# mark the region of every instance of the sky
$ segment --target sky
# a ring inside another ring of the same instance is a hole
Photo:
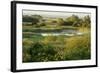
[[[61,11],[63,12],[59,11],[46,11],[32,10],[23,10],[23,15],[40,15],[44,17],[49,17],[54,18],[58,17],[59,18],[66,18],[70,16],[75,15],[79,16],[81,18],[87,15],[91,16],[91,14],[89,13],[84,13],[80,12],[82,13],[78,12],[69,12]]]

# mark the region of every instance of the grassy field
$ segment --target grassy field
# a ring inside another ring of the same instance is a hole
[[[90,45],[90,33],[82,35],[83,36],[76,36],[78,35],[70,37],[62,35],[60,36],[43,36],[39,34],[37,34],[33,31],[36,30],[38,30],[38,28],[26,27],[24,25],[23,36],[23,62],[39,62],[43,61],[41,62],[53,61],[57,61],[72,60],[81,60],[90,59],[91,57],[90,50],[91,52]],[[69,28],[72,29],[78,29],[78,31],[85,32],[89,32],[90,29],[86,28],[80,28],[68,27],[69,30]],[[56,30],[54,29],[49,29],[52,30]],[[65,27],[66,29],[68,28],[66,27]],[[41,28],[42,30],[44,29],[42,28]],[[25,30],[27,29],[28,31]],[[45,28],[44,30],[46,30]]]

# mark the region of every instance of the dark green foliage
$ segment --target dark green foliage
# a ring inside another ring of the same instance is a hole
[[[23,22],[32,22],[33,20],[33,18],[32,17],[25,15],[27,16],[23,16]]]
[[[33,18],[32,25],[36,25],[39,21],[41,18],[42,20],[42,16],[38,15],[32,15],[31,17]]]
[[[23,22],[31,22],[33,24],[31,25],[35,25],[40,21],[38,20],[42,19],[42,16],[38,15],[31,15],[33,16],[24,15],[23,18]]]
[[[37,18],[33,18],[32,25],[34,25],[38,23],[39,21]]]
[[[26,59],[25,62],[34,62],[47,61],[51,61],[55,60],[55,59],[54,55],[58,52],[55,51],[55,47],[51,46],[53,45],[48,45],[38,42],[33,44],[32,44],[30,48],[28,48],[27,54],[31,55],[30,56],[30,60],[28,57],[27,59],[27,55],[26,57],[27,61]],[[24,48],[24,50],[25,50],[25,49]],[[25,53],[25,52],[24,51],[24,53]]]
[[[79,20],[79,17],[75,15],[73,15],[69,17],[66,19],[67,24],[65,25],[70,25],[71,26],[77,24]]]

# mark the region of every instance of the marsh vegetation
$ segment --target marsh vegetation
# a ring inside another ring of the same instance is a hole
[[[23,31],[23,43],[22,41],[23,47],[23,62],[40,62],[57,61],[61,61],[78,60],[83,60],[90,59],[91,57],[91,47],[90,49],[91,43],[91,39],[90,35],[91,31],[90,32],[91,26],[90,16],[88,15],[81,17],[80,17],[77,15],[72,14],[71,16],[64,18],[57,17],[53,18],[47,18],[43,16],[39,15],[23,15],[23,25],[22,23]]]

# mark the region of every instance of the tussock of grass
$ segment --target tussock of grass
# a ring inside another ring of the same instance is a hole
[[[76,37],[72,37],[66,40],[66,46],[64,54],[65,52],[65,59],[68,60],[75,60],[73,59],[78,60],[81,59],[79,60],[86,59],[90,59],[90,50],[91,52],[90,47],[90,36],[89,35],[85,35],[85,36]]]
[[[89,32],[90,30],[90,28],[84,27],[80,27],[78,28],[79,32],[84,32],[82,33],[86,32]]]

